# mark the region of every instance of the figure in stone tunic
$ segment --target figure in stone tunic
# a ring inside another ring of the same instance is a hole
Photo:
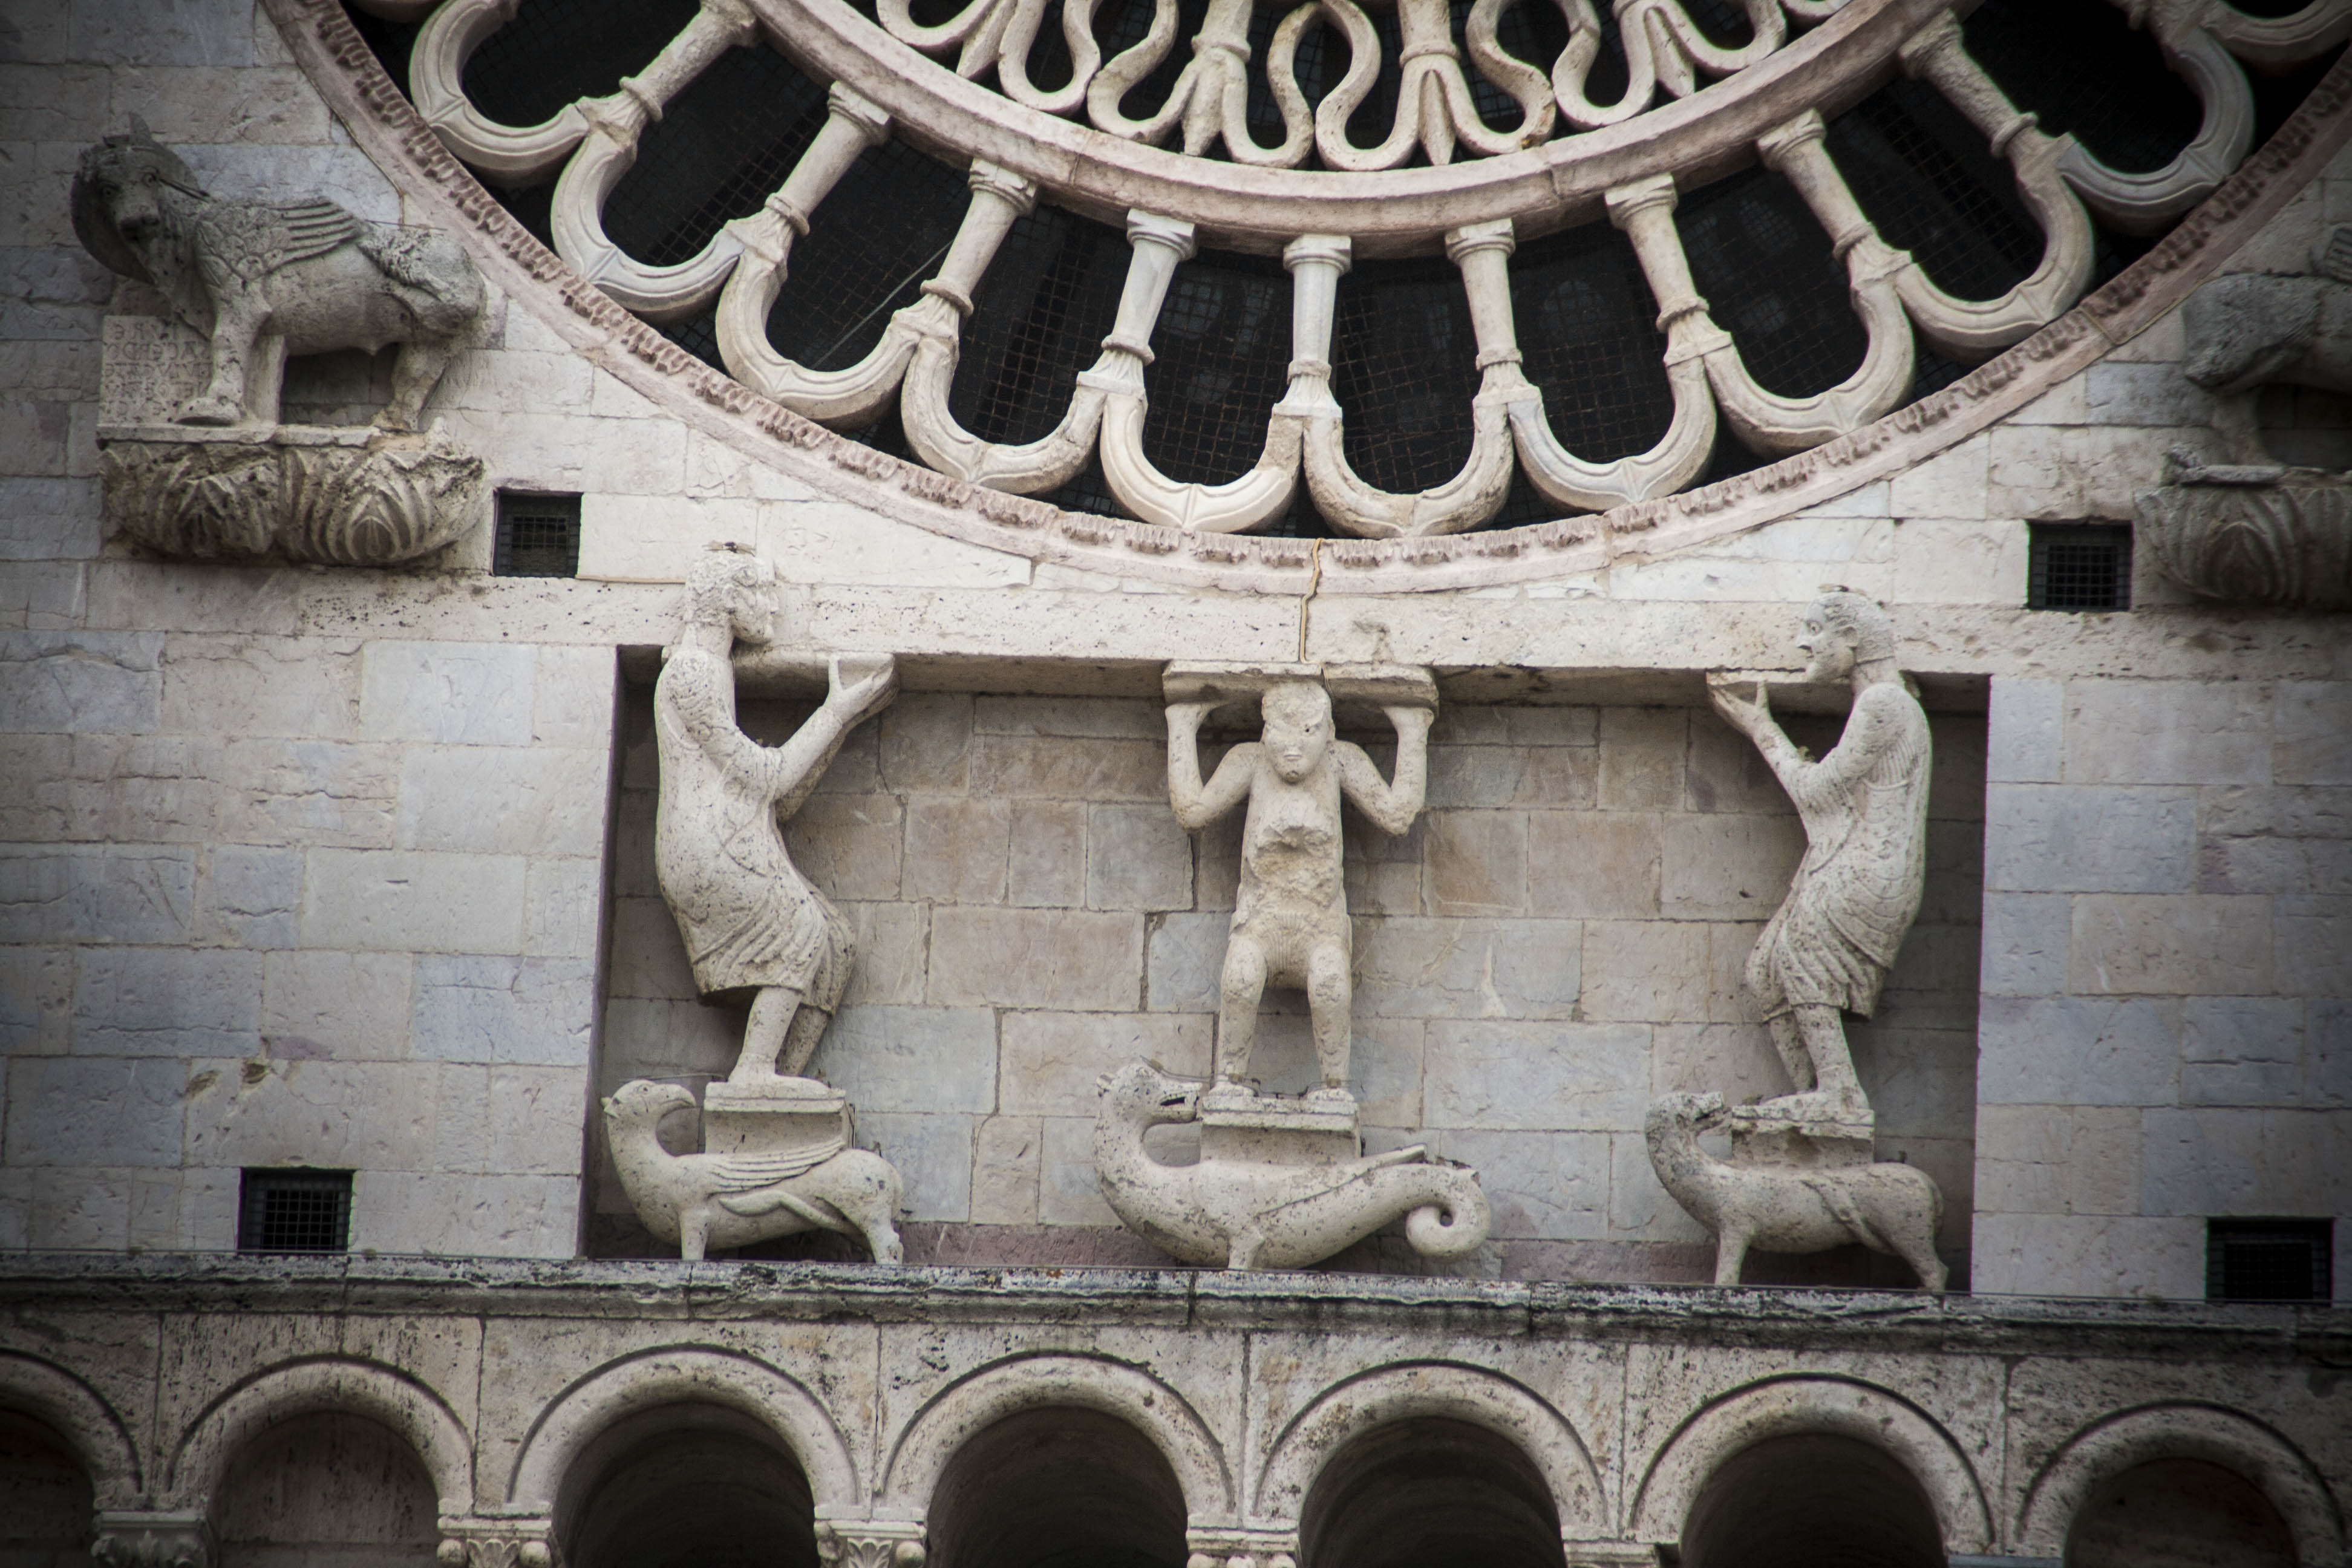
[[[1840,743],[1819,762],[1810,761],[1772,720],[1761,681],[1751,701],[1719,677],[1708,682],[1715,710],[1754,742],[1797,806],[1810,844],[1787,895],[1750,953],[1744,981],[1799,1091],[1766,1104],[1788,1118],[1861,1124],[1872,1115],[1852,1065],[1839,1010],[1868,1017],[1922,899],[1931,742],[1927,718],[1895,668],[1893,626],[1876,603],[1847,591],[1826,592],[1808,608],[1799,646],[1809,655],[1808,681],[1850,681],[1855,696]]]
[[[897,689],[894,665],[846,680],[839,659],[831,660],[828,698],[793,737],[772,749],[752,740],[738,727],[731,652],[735,639],[761,646],[772,640],[772,567],[755,555],[722,545],[689,573],[687,623],[656,685],[655,705],[660,774],[655,858],[659,885],[679,924],[698,986],[707,999],[751,998],[745,1043],[728,1081],[737,1085],[769,1082],[802,1072],[835,1012],[849,977],[854,953],[851,923],[791,864],[779,826],[803,804],[855,725],[887,704]]]
[[[1236,1085],[1248,1069],[1261,995],[1266,984],[1303,986],[1307,994],[1321,1085],[1309,1098],[1346,1100],[1350,1034],[1352,932],[1344,891],[1340,807],[1342,795],[1383,832],[1406,833],[1424,803],[1426,741],[1433,714],[1423,706],[1383,706],[1399,739],[1393,782],[1385,781],[1361,747],[1334,739],[1330,696],[1319,680],[1278,680],[1261,696],[1262,739],[1234,747],[1204,786],[1199,773],[1198,730],[1216,702],[1178,702],[1168,707],[1170,791],[1176,817],[1189,830],[1204,826],[1246,799],[1238,893],[1222,977],[1214,1073],[1221,1085]]]

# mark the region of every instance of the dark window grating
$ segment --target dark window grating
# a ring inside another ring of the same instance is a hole
[[[2218,1219],[2208,1220],[2206,1298],[2219,1301],[2328,1301],[2333,1293],[2332,1219]]]
[[[1570,454],[1589,461],[1607,461],[1647,451],[1664,436],[1672,420],[1674,399],[1663,362],[1666,341],[1655,325],[1657,309],[1629,240],[1607,224],[1589,224],[1523,245],[1510,261],[1511,300],[1526,377],[1541,390],[1553,435]]]
[[[1273,405],[1284,395],[1290,346],[1291,283],[1278,260],[1213,254],[1178,266],[1151,339],[1155,358],[1146,373],[1148,402],[1142,441],[1146,457],[1178,482],[1221,483],[1250,470],[1264,451]]]
[[[1850,299],[1845,266],[1832,256],[1826,234],[1789,182],[1761,168],[1752,168],[1685,197],[1675,216],[1696,284],[1710,305],[1711,317],[1732,335],[1748,371],[1761,387],[1784,396],[1807,396],[1838,385],[1862,364],[1868,344],[1867,334]]]
[[[892,314],[919,299],[922,283],[935,277],[970,204],[966,175],[895,139],[866,150],[812,216],[810,232],[794,242],[786,278],[766,323],[771,342],[782,355],[813,371],[840,370],[854,365],[880,342]]]
[[[2031,524],[2027,608],[2068,611],[2106,611],[2129,609],[2132,534],[2128,525]]]
[[[238,1249],[247,1252],[341,1252],[348,1250],[352,1179],[352,1172],[298,1169],[247,1169],[242,1173]]]
[[[2150,32],[2132,26],[2121,10],[2100,0],[1988,0],[1963,23],[1966,48],[2019,107],[2036,112],[2042,130],[2053,137],[2072,132],[2099,159],[2120,172],[2149,172],[2164,166],[2195,137],[2203,121],[2203,109],[2193,89],[2167,66]]]
[[[1455,477],[1470,456],[1473,436],[1472,401],[1477,387],[1476,350],[1463,279],[1452,262],[1437,258],[1360,265],[1340,279],[1334,327],[1333,390],[1344,411],[1342,449],[1358,476],[1375,488],[1401,495],[1426,490]]]
[[[606,234],[625,253],[649,266],[675,266],[696,257],[729,220],[758,212],[767,196],[782,185],[827,118],[826,89],[769,47],[728,48],[677,95],[641,134],[636,159],[614,187],[603,208]]]
[[[1960,299],[1983,300],[1997,297],[2032,274],[2045,247],[2041,230],[2017,194],[2013,173],[2006,160],[1994,158],[1983,135],[1926,83],[1899,79],[1829,123],[1827,143],[1842,173],[1886,244],[1909,251],[1938,287]]]
[[[1120,231],[1044,205],[1015,222],[975,294],[973,314],[964,324],[950,407],[960,425],[983,440],[1018,446],[1043,437],[1055,427],[1068,408],[1077,374],[1094,363],[1113,324],[1128,267],[1129,247]],[[1105,508],[1056,498],[1055,503],[1089,511]]]
[[[581,526],[581,500],[578,496],[500,491],[499,497],[493,566],[494,574],[512,576],[570,577],[577,574]]]
[[[460,79],[468,99],[491,121],[515,126],[536,125],[582,97],[613,94],[623,77],[640,73],[698,14],[696,0],[520,0],[510,21],[496,29],[471,55]]]

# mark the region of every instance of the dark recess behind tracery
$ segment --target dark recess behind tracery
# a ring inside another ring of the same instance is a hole
[[[2204,114],[2195,91],[2168,67],[2150,32],[2132,27],[2121,10],[2101,0],[1988,0],[1962,23],[1967,49],[2013,101],[2037,114],[2041,129],[2053,137],[2072,132],[2095,156],[2119,172],[2142,173],[2162,168],[2196,136]]]
[[[1341,285],[1333,354],[1349,458],[1368,484],[1405,494],[1451,479],[1469,454],[1475,351],[1457,271],[1441,259],[1359,261]],[[1888,244],[1911,251],[1937,285],[1961,298],[1992,298],[2033,269],[2043,246],[2006,165],[1931,89],[1900,78],[1830,124],[1831,153]],[[727,51],[647,129],[637,162],[605,205],[607,234],[652,266],[684,260],[780,184],[824,119],[820,85],[760,46]],[[967,321],[950,407],[981,438],[1017,446],[1053,429],[1110,325],[1129,256],[1123,235],[1043,204],[1013,226]],[[1562,446],[1601,462],[1650,447],[1671,416],[1652,302],[1623,237],[1598,224],[1525,244],[1510,264],[1520,348]],[[1866,341],[1821,227],[1785,181],[1755,168],[1684,196],[1678,219],[1697,283],[1763,386],[1791,396],[1833,385],[1859,364]],[[850,364],[877,342],[891,312],[918,298],[969,203],[961,172],[888,142],[864,155],[799,240],[770,331],[779,351],[817,370]],[[1156,337],[1145,449],[1171,479],[1213,484],[1253,464],[1288,358],[1288,283],[1275,262],[1205,251],[1181,270]],[[2160,166],[2194,135],[2202,115],[2194,95],[2103,0],[1988,0],[1966,22],[1970,47],[2020,104],[2124,171]],[[514,22],[486,39],[464,74],[468,93],[491,118],[524,125],[642,69],[695,14],[693,0],[522,0]],[[2251,71],[2259,140],[2278,128],[2333,62],[2326,58],[2277,72]],[[1552,9],[1524,3],[1504,12],[1498,36],[1507,51],[1543,66],[1566,39]],[[1319,101],[1348,68],[1344,37],[1324,25],[1309,29],[1297,68],[1310,101]],[[416,28],[350,10],[351,20],[403,90]],[[1350,121],[1351,139],[1370,145],[1390,131],[1398,71],[1392,20],[1382,83]],[[1153,0],[1106,0],[1094,23],[1108,55],[1142,35]],[[494,195],[546,244],[552,176]],[[2095,289],[2156,243],[2095,226]],[[1586,90],[1602,103],[1622,94],[1622,62],[1611,16]],[[1050,22],[1031,52],[1032,79],[1047,89],[1068,79],[1067,53]],[[1118,511],[1092,463],[1051,500],[1083,510]],[[1729,0],[1704,0],[1693,15],[1718,43],[1737,45],[1748,26]],[[1190,53],[1180,41],[1160,70],[1127,97],[1129,114],[1158,107]],[[719,363],[712,310],[662,329],[706,362]],[[1912,399],[1966,374],[1919,342]],[[1557,514],[1519,476],[1495,527]],[[1280,138],[1280,115],[1254,69],[1249,119],[1263,143]],[[1763,463],[1727,437],[1703,479],[1710,482]],[[1488,124],[1515,126],[1518,107],[1489,84],[1473,89]],[[1272,534],[1326,531],[1303,491]],[[1261,63],[1283,6],[1254,12],[1253,60]],[[906,447],[894,415],[864,437],[890,451]],[[945,20],[961,0],[916,0],[918,22]],[[1457,42],[1468,5],[1453,0]],[[1206,0],[1180,0],[1194,23]],[[1213,324],[1186,331],[1196,309]],[[2255,0],[2254,14],[2294,5]]]
[[[1751,167],[1682,198],[1675,217],[1696,288],[1708,301],[1714,321],[1732,334],[1748,373],[1765,390],[1789,398],[1810,395],[1837,385],[1863,363],[1868,335],[1849,300],[1844,267],[1832,254],[1827,236],[1794,188],[1784,178],[1760,167]]]

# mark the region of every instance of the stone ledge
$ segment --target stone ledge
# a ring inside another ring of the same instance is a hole
[[[1076,1321],[1243,1329],[1446,1328],[1496,1336],[1601,1340],[1693,1339],[1714,1344],[1928,1350],[1990,1353],[2241,1356],[2337,1365],[2352,1358],[2352,1305],[2265,1305],[1950,1295],[1940,1299],[1897,1291],[1481,1281],[1393,1276],[1136,1268],[890,1268],[866,1264],[262,1256],[226,1253],[106,1254],[47,1252],[0,1257],[0,1309],[157,1312],[279,1311],[466,1316],[898,1322]]]

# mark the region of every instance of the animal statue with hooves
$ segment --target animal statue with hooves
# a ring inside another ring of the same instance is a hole
[[[1241,1269],[1293,1268],[1321,1261],[1402,1215],[1409,1243],[1423,1257],[1447,1261],[1467,1256],[1487,1237],[1490,1207],[1472,1169],[1428,1161],[1420,1146],[1326,1164],[1289,1164],[1204,1157],[1192,1166],[1163,1165],[1146,1153],[1143,1138],[1150,1127],[1195,1121],[1203,1084],[1176,1078],[1139,1058],[1103,1077],[1093,1148],[1098,1183],[1111,1207],[1135,1234],[1184,1262]]]
[[[1737,1285],[1748,1249],[1807,1254],[1853,1242],[1904,1259],[1929,1292],[1942,1293],[1948,1274],[1934,1245],[1942,1215],[1942,1194],[1931,1177],[1902,1163],[1810,1165],[1748,1163],[1717,1160],[1698,1147],[1698,1134],[1724,1125],[1729,1113],[1721,1095],[1673,1093],[1654,1100],[1645,1118],[1645,1137],[1652,1163],[1663,1185],[1684,1209],[1717,1237],[1717,1285]]]
[[[131,134],[108,137],[83,153],[70,192],[73,226],[83,246],[110,270],[156,287],[183,322],[210,342],[209,382],[173,413],[175,423],[195,426],[276,425],[285,357],[357,348],[372,353],[398,342],[391,399],[374,423],[390,430],[412,430],[460,339],[483,311],[486,297],[483,280],[460,246],[432,230],[363,221],[327,199],[275,205],[215,198],[205,193],[185,163],[134,120]]]
[[[864,1238],[876,1262],[898,1264],[904,1257],[895,1225],[903,1191],[899,1173],[877,1154],[846,1146],[846,1137],[787,1153],[670,1154],[657,1140],[657,1124],[670,1112],[695,1109],[693,1093],[679,1085],[634,1079],[602,1101],[612,1151],[632,1206],[656,1239],[678,1245],[684,1260],[700,1261],[709,1247],[730,1248],[818,1228]]]

